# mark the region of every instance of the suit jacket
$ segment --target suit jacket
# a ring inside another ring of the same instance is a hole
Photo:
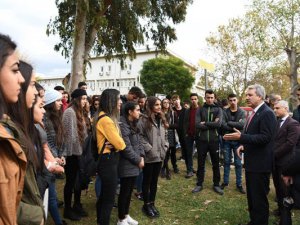
[[[299,108],[300,110],[300,105],[293,111],[293,115],[292,118],[299,122],[300,122],[300,115],[299,110],[300,112]]]
[[[240,143],[243,144],[245,152],[244,155],[244,162],[246,171],[251,172],[271,172],[272,168],[273,159],[274,139],[276,128],[276,118],[273,111],[264,103],[258,110],[253,117],[247,129],[244,129],[244,133],[241,134]]]
[[[275,164],[279,166],[283,166],[284,164],[288,163],[291,157],[293,157],[294,153],[294,149],[297,143],[298,139],[300,135],[300,130],[299,123],[295,120],[289,117],[288,117],[280,128],[278,128],[277,133],[275,137],[275,146],[274,151],[275,155]]]
[[[283,168],[282,174],[286,176],[293,176],[300,175],[300,137],[298,140],[298,143],[295,148],[295,154],[293,158],[292,157],[287,166]]]
[[[295,148],[295,152],[294,156],[291,160],[286,166],[286,168],[283,168],[282,174],[286,176],[293,176],[293,183],[292,187],[290,191],[294,201],[294,208],[300,208],[300,139],[298,139],[298,143],[296,147]]]

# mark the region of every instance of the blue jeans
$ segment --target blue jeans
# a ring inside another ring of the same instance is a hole
[[[234,154],[234,161],[236,177],[236,186],[238,187],[242,186],[242,164],[241,160],[238,156],[237,153],[237,149],[240,145],[240,143],[236,141],[224,141],[224,184],[229,184],[230,167],[232,156],[232,151]]]
[[[62,224],[62,221],[59,212],[57,202],[57,195],[55,185],[55,180],[49,183],[49,201],[48,203],[49,211],[53,220],[55,224]]]
[[[137,193],[141,193],[142,192],[142,188],[143,176],[143,172],[142,169],[136,179],[136,187]]]
[[[97,199],[99,198],[101,191],[101,180],[99,176],[97,174],[95,182],[95,191]]]

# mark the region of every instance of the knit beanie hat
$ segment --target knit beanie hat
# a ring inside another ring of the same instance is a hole
[[[72,99],[80,97],[84,95],[87,95],[87,92],[85,90],[81,89],[76,89],[71,93],[71,97]]]
[[[62,99],[62,95],[59,91],[52,89],[48,90],[46,90],[45,93],[45,105],[48,105],[60,99]]]

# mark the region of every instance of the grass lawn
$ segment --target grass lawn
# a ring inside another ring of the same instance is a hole
[[[133,195],[131,203],[130,214],[134,219],[138,220],[141,225],[155,224],[160,225],[170,225],[174,224],[187,225],[236,225],[241,222],[245,223],[249,221],[247,209],[247,202],[246,195],[240,194],[235,187],[235,178],[234,169],[231,169],[231,178],[229,187],[225,190],[225,194],[221,196],[212,191],[212,169],[210,163],[207,162],[206,173],[203,192],[195,194],[190,193],[196,182],[196,176],[189,179],[184,178],[185,172],[185,163],[181,161],[177,161],[180,170],[180,174],[172,174],[172,180],[159,179],[156,205],[160,212],[161,216],[156,219],[150,219],[143,215],[141,209],[143,202],[139,200]],[[91,184],[88,192],[82,192],[82,201],[84,208],[88,211],[89,216],[80,220],[82,221],[76,222],[66,220],[69,224],[80,225],[96,224],[96,210],[95,206],[96,200],[94,189],[94,184]],[[271,179],[271,191],[269,195],[270,211],[274,210],[277,207],[274,201],[275,196],[273,184]],[[59,199],[63,199],[63,190],[64,180],[57,180],[57,188]],[[300,225],[300,215],[299,211],[294,211],[293,220],[293,224]],[[117,223],[117,209],[112,210],[111,224],[114,225]],[[271,214],[269,224],[273,225],[277,219]],[[49,225],[54,224],[50,216],[47,223]],[[195,159],[194,161],[194,168],[198,167]],[[223,173],[223,168],[221,168],[221,177]],[[60,211],[62,216],[63,210]]]

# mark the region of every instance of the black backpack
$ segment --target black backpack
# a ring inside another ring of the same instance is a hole
[[[103,146],[100,151],[100,153],[98,153],[97,141],[96,134],[95,135],[96,130],[97,129],[93,128],[93,131],[89,133],[83,144],[83,151],[81,156],[79,156],[79,172],[77,176],[77,181],[75,187],[76,190],[84,190],[88,188],[88,184],[90,183],[91,179],[91,177],[96,175],[96,172],[98,163],[98,159],[99,157],[102,153],[105,147],[105,143]],[[98,123],[100,119],[107,115],[106,114],[100,115],[97,120],[97,124]]]

